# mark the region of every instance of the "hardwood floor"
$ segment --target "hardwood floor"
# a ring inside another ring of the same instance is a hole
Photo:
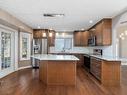
[[[127,67],[123,67],[122,72],[122,77],[121,86],[119,87],[105,87],[101,86],[99,82],[93,77],[89,74],[82,68],[78,68],[77,71],[77,85],[75,86],[48,86],[44,85],[40,80],[39,82],[39,77],[38,70],[28,69],[21,70],[11,74],[4,78],[0,80],[1,81],[0,90],[0,95],[127,95]]]

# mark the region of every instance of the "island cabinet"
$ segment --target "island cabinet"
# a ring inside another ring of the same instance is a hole
[[[39,62],[39,79],[44,83],[47,85],[64,85],[75,86],[76,84],[76,71],[77,73],[76,69],[77,61],[80,60],[76,57],[72,55],[60,55],[44,54],[39,54],[41,55],[37,54],[39,55],[33,55],[32,57],[38,60]]]
[[[75,31],[74,34],[74,46],[87,46],[88,42],[89,32],[87,31]]]
[[[100,58],[91,57],[91,61],[90,70],[91,74],[93,75],[100,81],[102,85],[109,86],[115,86],[120,85],[120,68],[121,62],[119,61],[110,61],[99,59]]]
[[[107,46],[111,45],[112,39],[112,20],[110,19],[104,19],[100,21],[95,25],[88,30],[89,31],[90,31],[91,38],[92,37],[96,37],[96,46]]]
[[[39,77],[41,81],[47,85],[76,85],[76,61],[66,61],[62,60],[64,61],[60,60],[62,61],[52,60],[54,61],[40,61],[39,73]]]

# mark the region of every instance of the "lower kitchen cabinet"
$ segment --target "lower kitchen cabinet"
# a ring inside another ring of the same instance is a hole
[[[91,66],[90,71],[98,80],[101,80],[101,69],[102,63],[101,59],[96,58],[92,57],[91,60],[91,65],[90,68]]]
[[[84,58],[83,54],[74,54],[78,59],[79,57],[79,61],[77,62],[77,66],[82,66],[84,63]]]
[[[100,59],[95,57],[91,57],[91,60],[90,71],[94,77],[95,77],[100,81],[102,85],[109,86],[113,86],[120,85],[120,73],[121,69],[120,71],[121,62],[119,61],[109,61]]]

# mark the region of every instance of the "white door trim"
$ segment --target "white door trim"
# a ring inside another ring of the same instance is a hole
[[[11,44],[13,44],[14,48],[12,48],[13,50],[11,50],[13,52],[11,53],[12,55],[11,56],[12,56],[12,64],[11,65],[12,65],[12,68],[9,68],[4,70],[0,70],[0,78],[4,77],[5,76],[15,71],[18,70],[18,52],[17,51],[18,51],[18,31],[15,30],[0,24],[0,30],[1,30],[8,33],[11,33],[12,41],[11,41],[12,43]],[[1,37],[0,37],[0,40],[1,40]],[[1,45],[1,44],[0,45]],[[0,65],[1,66],[1,65]],[[1,67],[0,68],[1,68]]]

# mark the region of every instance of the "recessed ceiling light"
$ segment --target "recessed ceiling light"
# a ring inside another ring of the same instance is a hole
[[[121,33],[122,37],[124,34],[125,33]]]
[[[121,38],[122,38],[122,35],[118,36]]]
[[[85,28],[80,29],[83,31],[84,29]]]
[[[125,32],[125,35],[127,35],[127,29]]]
[[[56,33],[56,36],[60,35],[58,34],[60,33]]]
[[[40,29],[42,27],[39,26],[36,28]]]
[[[123,37],[120,39],[124,40],[126,38]]]
[[[91,20],[88,22],[92,24],[94,22]]]

